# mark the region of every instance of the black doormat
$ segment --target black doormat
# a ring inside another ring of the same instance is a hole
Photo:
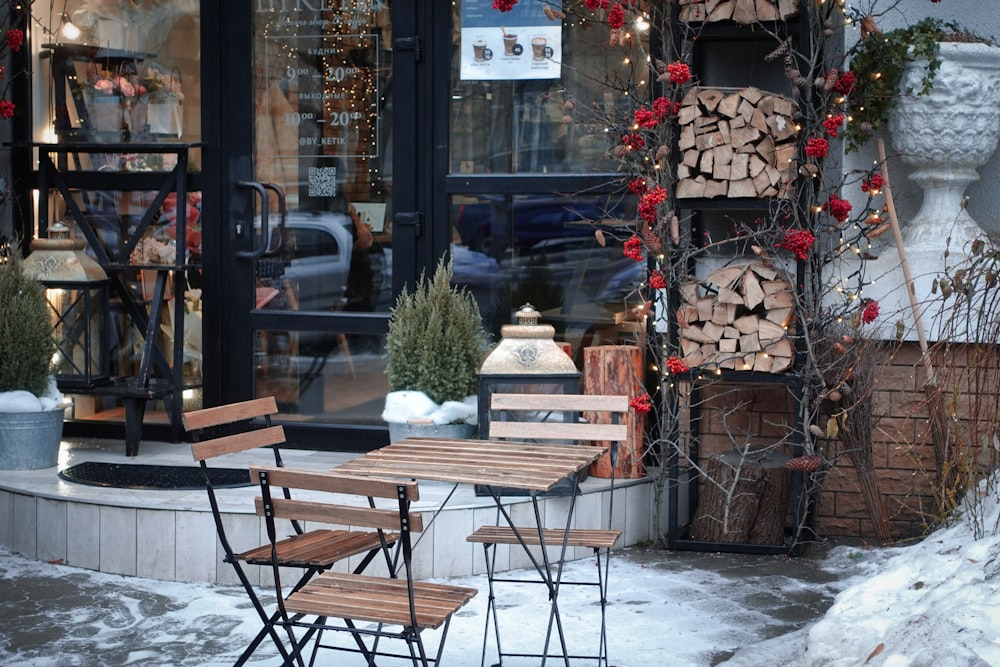
[[[102,462],[84,462],[67,468],[58,473],[61,478],[71,482],[89,485],[118,488],[184,490],[205,488],[205,478],[201,467],[136,464],[125,464]],[[215,488],[236,488],[250,485],[249,471],[245,469],[225,468],[209,468],[209,476]]]

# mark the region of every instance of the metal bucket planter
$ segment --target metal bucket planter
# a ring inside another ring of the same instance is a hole
[[[457,424],[446,424],[442,425],[419,423],[394,423],[388,422],[390,442],[395,442],[410,437],[440,438],[457,439],[471,438],[474,434],[476,426],[472,424],[461,423]]]
[[[0,413],[0,469],[13,470],[23,470],[53,467],[57,465],[63,426],[65,408],[55,410],[23,413]]]

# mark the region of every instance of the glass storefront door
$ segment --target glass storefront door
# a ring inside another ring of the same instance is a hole
[[[382,332],[392,300],[393,226],[392,222],[393,56],[389,4],[368,2],[322,3],[323,9],[312,9],[313,3],[257,2],[253,16],[253,135],[252,183],[237,183],[254,202],[252,257],[236,258],[252,262],[252,272],[244,274],[253,293],[250,314],[253,395],[276,395],[284,419],[311,423],[383,426],[380,417],[387,385],[384,369]]]

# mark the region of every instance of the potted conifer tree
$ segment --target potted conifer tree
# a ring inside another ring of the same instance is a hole
[[[0,257],[0,469],[33,469],[51,467],[57,464],[65,409],[50,371],[55,347],[43,285],[25,273],[23,264],[18,254],[14,251],[9,258]]]
[[[431,279],[422,276],[413,292],[406,290],[400,294],[391,313],[386,341],[387,367],[389,389],[383,418],[388,422],[392,441],[417,433],[430,436],[467,437],[472,435],[476,421],[476,374],[488,350],[488,337],[483,327],[478,304],[467,288],[452,286],[453,265],[442,258]]]

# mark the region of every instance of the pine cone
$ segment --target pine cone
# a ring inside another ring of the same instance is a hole
[[[786,462],[784,467],[789,470],[799,472],[815,472],[822,466],[823,460],[821,456],[817,455],[806,455],[793,458]]]

